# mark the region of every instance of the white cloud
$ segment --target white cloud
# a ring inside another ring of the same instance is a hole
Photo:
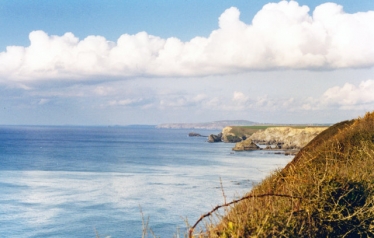
[[[16,46],[8,46],[5,52],[0,52],[0,75],[3,81],[26,81],[41,79],[85,79],[100,76],[126,77],[149,76],[157,77],[170,76],[194,76],[235,73],[250,70],[283,68],[288,69],[331,69],[353,67],[372,67],[374,63],[374,11],[345,14],[342,6],[332,3],[323,4],[317,7],[310,16],[308,6],[300,6],[294,0],[267,4],[256,14],[251,24],[241,22],[239,10],[234,7],[227,9],[219,18],[219,29],[215,30],[207,37],[196,37],[186,43],[174,38],[163,39],[143,32],[133,35],[124,34],[115,42],[111,42],[100,36],[89,36],[81,41],[70,32],[60,36],[52,36],[42,31],[34,31],[29,34],[30,45],[26,47]]]
[[[310,110],[316,111],[317,110],[333,109],[352,110],[371,111],[374,107],[374,80],[368,79],[370,80],[363,81],[357,86],[350,83],[346,83],[342,86],[335,86],[328,89],[318,98],[309,97],[301,100],[301,105],[300,109],[309,111]],[[297,105],[292,105],[296,107],[297,109]]]
[[[229,105],[226,105],[225,108],[231,108],[231,110],[243,110],[247,108],[249,104],[250,97],[246,95],[242,92],[236,91],[234,91],[233,96]]]
[[[186,107],[188,105],[188,101],[186,99],[182,98],[179,98],[175,100],[170,100],[164,99],[160,100],[160,106],[162,109],[171,108],[179,108]]]
[[[196,102],[200,102],[205,100],[206,98],[207,100],[207,95],[205,94],[199,94],[195,96],[195,98],[194,96],[192,100]]]
[[[206,104],[207,108],[215,110],[215,109],[219,109],[220,108],[224,109],[224,107],[222,107],[222,103],[220,99],[218,97],[214,97],[212,98],[206,102]]]
[[[38,103],[39,105],[43,105],[49,102],[51,100],[43,98],[41,99],[40,99]]]
[[[239,103],[244,103],[248,101],[249,99],[249,97],[245,95],[245,94],[241,92],[235,91],[233,94],[232,102],[233,101]]]
[[[302,104],[300,108],[302,110],[311,111],[311,110],[313,111],[322,109],[326,107],[327,106],[323,104],[321,99],[316,99],[312,97],[305,98],[307,99],[302,100]]]
[[[322,95],[315,97],[305,95],[305,97],[277,97],[266,95],[254,97],[245,94],[239,91],[234,91],[231,98],[227,96],[211,98],[207,97],[198,105],[204,108],[211,110],[234,111],[252,110],[261,111],[286,111],[290,112],[301,111],[312,111],[336,109],[370,111],[374,109],[374,80],[368,79],[370,80],[363,81],[357,85],[346,83],[342,86],[335,86],[327,89]]]
[[[111,106],[134,106],[139,105],[144,101],[143,98],[136,98],[134,99],[129,99],[117,100],[113,100],[108,103],[110,107]]]
[[[374,104],[374,80],[369,80],[363,81],[357,86],[349,83],[344,84],[344,86],[340,87],[339,86],[333,87],[329,89],[323,94],[322,98],[322,102],[326,104],[333,105],[338,105],[344,108],[349,108],[360,105],[365,104]]]
[[[291,106],[295,103],[295,99],[294,98],[290,98],[282,102],[282,106],[286,108],[290,107]]]

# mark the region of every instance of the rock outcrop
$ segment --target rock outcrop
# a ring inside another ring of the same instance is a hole
[[[208,139],[208,142],[220,142],[231,143],[235,143],[239,142],[243,140],[243,138],[238,136],[233,133],[226,133],[228,132],[224,130],[227,128],[231,128],[229,127],[225,127],[222,132],[217,135],[211,134]]]
[[[252,142],[258,145],[270,145],[264,149],[272,150],[298,150],[303,147],[308,143],[315,137],[324,130],[329,127],[307,127],[303,128],[287,127],[270,127],[264,130],[260,130],[255,128],[243,128],[232,126],[228,126],[223,129],[221,134],[215,135],[210,135],[207,142],[216,142],[237,143],[244,142],[248,138],[252,140]],[[239,149],[241,145],[239,143],[238,147]]]
[[[225,127],[222,131],[222,141],[228,143],[236,143],[246,139],[246,136],[242,135],[238,135],[232,132],[232,127],[228,126],[229,127]]]
[[[320,133],[328,127],[308,127],[301,129],[297,128],[285,127],[271,127],[264,130],[257,131],[249,137],[251,139],[258,144],[277,145],[278,148],[283,149],[299,149],[303,147],[308,143],[315,137]]]
[[[232,150],[237,151],[246,151],[257,150],[261,148],[255,144],[251,139],[247,139],[240,142],[236,143],[235,147],[232,148]]]
[[[221,142],[222,140],[222,133],[217,134],[219,135],[215,135],[213,134],[209,135],[208,140],[208,142],[212,143],[217,142]]]
[[[243,140],[243,138],[233,135],[226,135],[222,137],[222,141],[228,143],[235,143],[239,142]]]
[[[206,137],[208,136],[204,136],[198,133],[192,132],[191,132],[187,135],[190,137]]]

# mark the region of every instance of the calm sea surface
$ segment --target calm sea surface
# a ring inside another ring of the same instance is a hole
[[[254,183],[258,182],[276,168],[282,167],[293,158],[282,155],[277,155],[262,151],[231,153],[232,144],[220,143],[206,143],[206,138],[186,136],[191,130],[172,130],[141,127],[48,127],[26,126],[0,126],[0,237],[96,237],[95,229],[101,237],[142,237],[142,221],[141,208],[145,218],[149,217],[149,225],[156,235],[162,237],[173,237],[178,228],[183,231],[186,219],[193,225],[200,215],[209,211],[215,206],[223,202],[220,184],[220,177],[228,199],[236,198],[248,191]],[[206,135],[220,131],[193,130],[201,134]]]

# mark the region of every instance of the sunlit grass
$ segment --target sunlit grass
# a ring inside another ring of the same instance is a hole
[[[314,139],[295,156],[294,160],[283,169],[274,172],[247,194],[248,198],[231,206],[230,209],[220,209],[202,223],[199,229],[194,229],[193,237],[333,237],[374,237],[374,113],[367,113],[363,118],[355,120],[342,122],[330,127]],[[277,196],[273,194],[281,194],[286,196]]]

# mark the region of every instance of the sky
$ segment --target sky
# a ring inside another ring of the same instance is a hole
[[[204,122],[223,120],[247,120],[263,123],[333,123],[362,116],[374,108],[374,0],[338,0],[331,2],[306,0],[294,1],[233,0],[202,0],[118,1],[37,0],[31,1],[16,0],[10,1],[0,0],[0,125],[119,125]]]

